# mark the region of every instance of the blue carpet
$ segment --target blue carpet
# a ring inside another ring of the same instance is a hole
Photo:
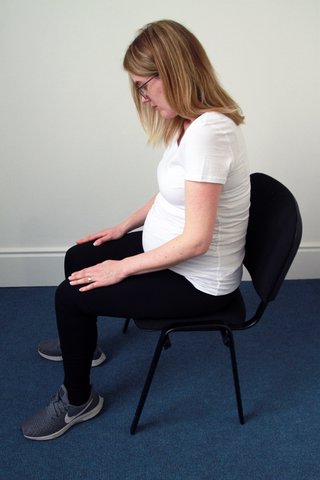
[[[0,288],[1,318],[0,360],[1,370],[1,424],[0,479],[5,480],[196,480],[318,480],[320,476],[320,421],[319,417],[320,379],[319,345],[320,341],[320,280],[303,281],[286,281],[276,301],[269,307],[261,324],[248,331],[235,334],[246,423],[243,427],[238,422],[228,351],[223,345],[219,333],[182,334],[172,336],[173,347],[163,353],[136,435],[130,437],[129,428],[157,337],[154,333],[139,331],[132,323],[126,335],[122,334],[123,319],[99,319],[100,344],[107,353],[109,361],[93,370],[92,380],[97,390],[105,397],[106,405],[102,414],[90,421],[74,427],[65,436],[50,442],[34,442],[24,439],[20,431],[20,422],[47,402],[62,381],[62,365],[44,360],[36,352],[38,341],[56,334],[53,306],[53,288]],[[255,300],[250,283],[243,283],[243,293],[252,306]]]

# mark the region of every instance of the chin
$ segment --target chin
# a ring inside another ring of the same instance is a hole
[[[172,119],[176,117],[177,117],[177,113],[172,111],[163,110],[159,110],[159,114],[160,114],[162,118],[167,119]]]

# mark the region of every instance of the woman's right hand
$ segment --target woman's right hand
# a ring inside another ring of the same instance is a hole
[[[94,242],[93,245],[95,246],[99,246],[108,241],[118,239],[124,236],[126,232],[124,228],[120,225],[118,225],[113,227],[107,228],[96,233],[91,234],[81,239],[76,242],[77,244],[81,244],[89,242]]]

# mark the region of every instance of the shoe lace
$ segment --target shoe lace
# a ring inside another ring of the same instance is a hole
[[[48,406],[48,411],[50,415],[52,418],[59,417],[62,413],[67,412],[67,404],[63,402],[64,401],[60,398],[59,391],[52,399],[49,405]]]

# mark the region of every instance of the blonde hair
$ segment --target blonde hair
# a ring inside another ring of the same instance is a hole
[[[184,26],[172,20],[162,20],[148,24],[140,30],[137,36],[127,49],[123,63],[124,69],[134,75],[148,77],[158,73],[163,85],[165,97],[172,109],[177,113],[177,117],[170,119],[163,119],[158,112],[153,110],[148,103],[143,103],[132,80],[131,84],[132,94],[142,125],[147,133],[150,142],[155,144],[163,142],[167,145],[177,133],[182,131],[186,119],[195,118],[207,111],[217,111],[229,117],[238,125],[244,122],[244,118],[239,107],[220,84],[206,53],[198,39]]]

